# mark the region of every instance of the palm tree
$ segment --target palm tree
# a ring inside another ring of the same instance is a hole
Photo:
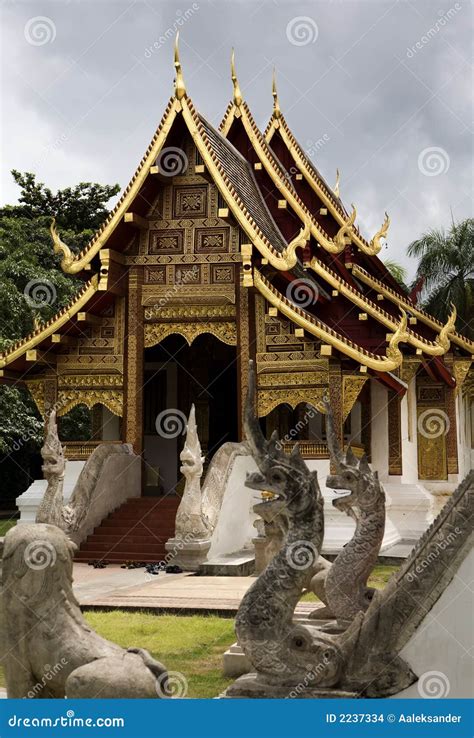
[[[401,287],[406,291],[409,291],[406,283],[407,271],[405,267],[397,262],[390,259],[384,260],[384,265],[386,268]]]
[[[408,255],[419,258],[416,279],[423,282],[421,301],[425,309],[440,320],[446,321],[452,302],[456,306],[458,315],[457,328],[469,338],[474,339],[474,218],[469,218],[458,223],[453,222],[447,234],[443,229],[432,229],[410,244],[408,248]]]

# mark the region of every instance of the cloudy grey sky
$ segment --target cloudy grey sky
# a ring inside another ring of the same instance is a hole
[[[259,126],[265,127],[271,112],[271,71],[276,66],[281,107],[293,132],[331,184],[338,166],[341,172],[341,194],[346,204],[356,203],[360,228],[369,237],[380,226],[386,209],[392,220],[387,248],[380,254],[414,268],[405,255],[406,245],[428,227],[449,225],[452,211],[456,220],[470,215],[472,202],[471,93],[472,77],[470,42],[472,31],[472,6],[467,0],[439,2],[420,0],[360,0],[300,2],[296,0],[267,0],[251,2],[204,0],[171,2],[119,0],[57,0],[2,3],[2,203],[16,201],[18,192],[8,172],[13,168],[35,172],[53,190],[82,181],[127,184],[152,136],[173,88],[172,41],[159,38],[181,28],[181,55],[187,90],[199,110],[218,126],[231,94],[229,63],[231,46],[235,46],[237,70],[242,90]]]

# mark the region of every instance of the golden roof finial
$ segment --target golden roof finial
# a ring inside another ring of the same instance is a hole
[[[176,35],[174,51],[174,56],[175,78],[174,82],[175,90],[175,95],[178,100],[181,100],[186,94],[186,90],[182,73],[181,64],[179,56],[179,30]]]
[[[455,327],[457,316],[457,310],[455,304],[451,302],[451,312],[448,318],[446,323],[440,331],[435,342],[443,348],[445,352],[449,350],[450,346],[450,340],[449,335],[455,331]]]
[[[234,104],[239,108],[242,103],[242,99],[243,101],[242,95],[239,84],[236,74],[235,67],[235,53],[232,47],[231,62],[231,76],[234,90],[233,95]]]
[[[336,171],[336,180],[335,184],[333,188],[334,195],[338,198],[340,197],[340,173],[338,168]]]
[[[279,103],[277,90],[276,83],[276,71],[274,66],[273,71],[272,89],[273,101],[273,114],[276,119],[281,118],[281,111]]]
[[[56,220],[53,215],[50,227],[50,232],[52,237],[54,253],[62,255],[61,266],[62,269],[67,272],[75,259],[71,250],[60,238],[56,228]]]

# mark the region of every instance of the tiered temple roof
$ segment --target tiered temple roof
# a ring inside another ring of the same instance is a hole
[[[190,136],[202,161],[201,170],[217,186],[223,204],[222,214],[240,225],[244,286],[255,288],[289,320],[365,371],[391,373],[400,366],[405,356],[414,353],[431,362],[434,375],[451,384],[454,380],[441,358],[449,349],[472,359],[474,344],[455,330],[456,315],[454,310],[445,326],[417,306],[392,277],[378,256],[390,222],[387,215],[379,231],[367,241],[356,226],[356,208],[346,209],[337,191],[331,189],[297,142],[283,116],[274,85],[274,110],[265,134],[259,130],[242,95],[232,62],[234,95],[218,131],[197,112],[185,89],[177,46],[175,50],[176,86],[159,126],[136,171],[110,215],[82,252],[73,255],[52,225],[54,250],[62,255],[61,266],[66,273],[76,274],[87,281],[70,305],[0,356],[1,381],[9,381],[28,375],[45,351],[51,355],[64,338],[79,335],[84,320],[105,307],[115,294],[126,294],[126,269],[124,255],[149,210],[149,205],[163,179],[160,169],[160,154],[167,146],[179,151],[185,137]],[[305,308],[288,298],[287,285],[302,279],[314,287],[319,299]]]

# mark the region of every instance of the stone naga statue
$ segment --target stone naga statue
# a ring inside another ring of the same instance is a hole
[[[185,444],[180,456],[181,464],[180,470],[186,481],[182,499],[177,511],[175,527],[176,538],[186,539],[188,537],[200,539],[208,539],[212,531],[208,513],[203,504],[203,498],[200,481],[203,473],[203,464],[205,457],[201,455],[201,447],[198,435],[195,413],[195,407],[193,403],[188,420]]]
[[[243,651],[257,672],[257,680],[272,684],[286,684],[290,686],[302,680],[312,665],[327,657],[328,673],[322,680],[331,685],[335,677],[333,670],[335,651],[329,642],[319,640],[306,626],[293,624],[293,614],[307,580],[307,568],[318,558],[324,534],[323,500],[315,472],[310,472],[296,446],[290,456],[284,453],[274,434],[268,442],[264,437],[254,413],[255,395],[255,376],[251,362],[245,414],[245,433],[259,471],[248,475],[245,484],[252,489],[273,493],[271,497],[253,508],[260,514],[259,506],[265,506],[264,520],[272,516],[286,516],[288,528],[283,546],[242,599],[235,622],[236,633]]]
[[[316,574],[311,581],[310,588],[328,607],[314,611],[311,616],[317,619],[323,617],[336,617],[338,626],[346,628],[358,613],[368,608],[375,590],[367,586],[367,581],[377,561],[385,530],[385,494],[377,473],[371,470],[365,455],[358,461],[350,448],[344,453],[340,447],[329,402],[325,400],[327,440],[331,459],[337,471],[327,477],[327,486],[336,490],[349,490],[349,494],[333,499],[333,505],[354,519],[356,527],[353,537],[342,549],[331,566]]]
[[[59,527],[42,524],[23,524],[13,528],[6,534],[3,559],[2,618],[3,641],[6,645],[2,659],[6,674],[8,698],[153,698],[168,697],[167,670],[145,650],[132,648],[126,650],[100,636],[89,627],[83,617],[72,590],[72,557],[74,545]]]
[[[37,512],[36,523],[43,523],[57,526],[66,531],[69,537],[74,540],[78,531],[88,515],[98,478],[105,463],[110,456],[116,454],[123,454],[134,455],[131,446],[127,444],[102,444],[96,447],[84,466],[80,474],[68,504],[64,505],[63,489],[66,461],[61,443],[59,439],[56,418],[56,412],[53,408],[48,418],[44,443],[41,452],[43,460],[42,470],[47,483],[47,487]]]

